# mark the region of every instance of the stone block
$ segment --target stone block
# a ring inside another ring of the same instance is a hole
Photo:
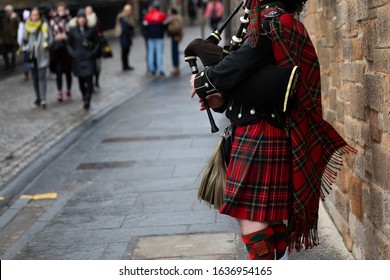
[[[377,26],[378,34],[377,32],[378,42],[378,47],[381,48],[389,48],[390,46],[390,28],[389,23],[390,5],[386,5],[377,9]]]
[[[379,125],[378,114],[379,113],[374,110],[371,110],[370,117],[370,134],[374,142],[375,141],[377,143],[381,143],[382,139],[382,129]]]
[[[353,256],[354,254],[355,259],[362,259],[363,253],[362,243],[363,244],[364,244],[364,240],[365,230],[364,226],[360,220],[356,219],[356,216],[351,213],[350,212],[349,221],[349,228],[351,237],[353,241],[352,250]]]
[[[368,130],[368,124],[363,123],[360,121],[356,119],[354,119],[349,116],[345,116],[344,121],[345,127],[345,136],[350,139],[354,141],[356,143],[361,146],[365,146],[367,141],[366,139],[367,139],[364,134],[365,129]]]
[[[341,65],[341,79],[344,80],[360,83],[362,81],[363,81],[366,68],[366,65],[363,63],[345,63]]]
[[[329,73],[330,69],[331,55],[331,49],[323,46],[324,39],[322,39],[317,48],[317,53],[321,67],[321,73]]]
[[[372,223],[378,228],[382,228],[384,226],[384,222],[383,207],[384,207],[383,202],[383,192],[381,188],[377,186],[373,185],[370,188],[370,193],[371,197],[370,202],[370,207],[369,218]]]
[[[334,43],[334,47],[332,49],[332,62],[342,62],[343,60],[343,37],[342,30],[340,29],[335,29],[332,34],[332,38]]]
[[[385,236],[381,231],[378,231],[376,237],[377,242],[378,254],[377,259],[384,260],[389,260],[390,258],[390,239]]]
[[[382,110],[383,100],[384,95],[383,91],[384,81],[383,77],[375,74],[376,73],[371,73],[364,75],[364,89],[368,99],[369,107],[379,112]]]
[[[330,77],[331,81],[330,83],[334,88],[339,89],[341,85],[341,64],[339,63],[332,63],[331,66],[331,75]]]
[[[353,175],[351,175],[351,179],[349,185],[349,196],[351,203],[351,207],[352,213],[360,220],[364,219],[363,218],[362,199],[362,185],[363,183],[361,179]]]
[[[335,192],[335,206],[342,217],[343,220],[348,221],[349,213],[350,209],[349,204],[349,199],[347,195],[342,193],[341,190],[334,190]]]
[[[370,20],[370,21],[365,22],[362,24],[363,42],[363,49],[365,54],[365,58],[369,61],[372,62],[374,59],[374,50],[376,47],[378,39],[376,35],[376,25],[374,20]]]
[[[383,208],[384,214],[384,221],[387,226],[390,227],[390,193],[389,191],[385,191],[383,197],[384,195],[384,210]],[[390,232],[388,232],[388,236],[386,237],[390,238]]]
[[[358,0],[360,1],[356,1],[355,5],[356,9],[356,20],[359,21],[360,21],[367,18],[368,16],[368,6],[367,4],[368,0]]]
[[[390,49],[375,49],[373,52],[374,56],[373,71],[378,74],[389,74],[390,64]]]
[[[343,54],[344,60],[349,61],[359,61],[363,60],[364,56],[364,54],[362,42],[362,38],[353,38],[349,39],[344,39],[343,42]]]
[[[350,111],[349,111],[352,117],[354,117],[363,121],[366,119],[366,108],[368,105],[368,99],[366,94],[365,93],[364,88],[362,85],[352,84],[350,86],[351,95],[350,102]]]
[[[382,146],[383,145],[374,144],[372,149],[373,153],[373,182],[378,185],[385,189],[389,190],[390,188],[390,154],[389,150],[385,150]]]
[[[388,103],[387,105],[390,105],[390,77],[388,76],[384,76],[384,101]],[[386,113],[389,114],[390,114],[390,107],[387,107]],[[390,66],[390,63],[389,64]]]
[[[375,235],[376,229],[373,223],[371,223],[370,219],[365,219],[365,229],[366,227],[364,241],[365,239],[364,246],[364,259],[371,260],[376,259],[377,253],[377,245]]]
[[[384,131],[388,134],[390,133],[390,102],[384,102],[383,105],[384,110],[383,111],[382,115],[383,123],[383,127]],[[389,148],[388,150],[390,150]]]

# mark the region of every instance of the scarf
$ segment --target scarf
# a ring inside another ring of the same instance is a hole
[[[26,22],[25,29],[25,35],[26,39],[30,34],[35,34],[37,39],[40,31],[42,34],[42,38],[41,45],[44,49],[45,48],[48,46],[49,32],[47,24],[44,24],[41,20],[35,21],[31,21],[29,18]]]
[[[63,15],[61,15],[57,13],[54,13],[50,19],[50,26],[54,37],[59,34],[66,33],[68,28],[68,22],[70,21],[71,17],[68,11]]]
[[[325,195],[331,188],[342,165],[342,155],[350,153],[357,153],[355,149],[349,146],[333,127],[323,119],[322,115],[320,69],[318,58],[315,49],[303,24],[295,18],[294,14],[289,14],[280,8],[274,7],[260,11],[260,1],[255,0],[252,4],[251,16],[249,28],[249,44],[254,47],[261,38],[261,20],[268,19],[270,23],[270,31],[268,35],[272,40],[274,56],[277,64],[284,66],[299,65],[301,73],[301,81],[297,91],[297,102],[290,109],[287,119],[292,147],[292,210],[288,221],[289,235],[289,246],[299,251],[303,245],[306,249],[318,245],[318,211],[320,199],[325,200]],[[275,13],[279,15],[275,17],[266,17]]]

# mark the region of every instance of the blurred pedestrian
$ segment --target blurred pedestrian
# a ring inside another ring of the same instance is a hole
[[[67,49],[73,60],[72,68],[74,75],[78,77],[80,90],[82,94],[84,106],[85,110],[89,111],[93,88],[93,76],[96,72],[96,64],[95,60],[100,48],[100,42],[95,28],[88,27],[86,15],[84,9],[80,9],[77,13],[76,27],[70,29],[68,36]]]
[[[50,66],[51,72],[55,73],[56,77],[57,93],[57,98],[58,102],[62,102],[64,98],[63,91],[62,92],[63,84],[63,74],[66,78],[66,99],[71,100],[72,96],[71,92],[72,84],[72,76],[71,72],[72,60],[66,48],[67,35],[68,29],[69,31],[68,25],[71,18],[69,11],[65,3],[61,2],[56,5],[56,10],[50,14],[50,25],[51,31],[54,37],[54,42],[50,52]]]
[[[165,13],[160,10],[160,4],[157,0],[152,3],[152,9],[145,15],[144,19],[144,23],[148,39],[148,63],[149,75],[153,76],[157,74],[161,76],[165,76],[163,69],[163,59],[164,41],[165,27],[164,22],[166,19]],[[156,68],[155,63],[157,66]]]
[[[135,69],[129,64],[129,56],[133,38],[134,35],[135,21],[133,14],[133,10],[131,4],[126,4],[121,12],[117,15],[116,22],[116,28],[117,36],[119,36],[121,48],[122,70],[126,71]]]
[[[28,52],[28,60],[30,63],[31,74],[33,81],[34,88],[36,96],[35,105],[46,109],[46,71],[49,64],[49,47],[52,43],[53,39],[49,30],[49,27],[45,19],[43,18],[39,8],[35,7],[31,11],[30,15],[26,22],[25,31],[24,42],[26,46],[26,52]]]
[[[208,2],[204,13],[204,18],[209,19],[210,26],[212,30],[213,31],[217,30],[219,22],[221,21],[224,11],[224,7],[223,3],[219,0],[210,0],[212,1]]]
[[[6,5],[4,11],[5,9],[5,14],[2,19],[1,26],[1,33],[0,37],[2,42],[3,56],[5,64],[5,70],[9,70],[14,71],[16,64],[16,54],[18,47],[18,43],[17,38],[20,19],[18,15],[14,11],[12,5]],[[9,56],[9,52],[11,55],[11,62]]]
[[[147,26],[145,25],[145,21],[143,21],[141,25],[141,33],[144,39],[146,52],[145,59],[145,60],[147,67],[147,73],[151,72],[150,71],[148,64],[148,39]],[[145,10],[143,10],[142,19],[144,18],[147,13],[151,11],[152,7],[150,4],[145,12]]]
[[[197,11],[197,0],[188,0],[188,15],[190,19],[190,24],[193,25],[196,19]]]
[[[92,6],[87,6],[86,8],[85,6],[85,11],[87,19],[87,23],[88,27],[93,28],[95,28],[101,44],[103,43],[104,38],[103,29],[101,23],[99,19],[94,11]],[[102,63],[102,58],[101,60],[102,53],[100,50],[99,53],[97,57],[96,58],[96,72],[94,75],[94,86],[98,89],[100,85],[99,83],[99,79],[101,71]]]
[[[179,44],[181,41],[183,37],[183,20],[182,16],[178,14],[178,12],[176,8],[171,8],[168,13],[168,17],[166,21],[167,23],[167,28],[168,34],[171,38],[171,43],[172,63],[173,67],[171,73],[171,75],[178,75],[180,74],[179,63]]]
[[[25,33],[25,24],[30,14],[30,10],[24,10],[22,16],[23,16],[23,20],[19,22],[18,33],[18,39],[19,51],[22,55],[23,59],[23,66],[24,80],[27,81],[29,80],[29,74],[30,68],[29,70],[28,55],[27,46],[23,44],[23,41]]]

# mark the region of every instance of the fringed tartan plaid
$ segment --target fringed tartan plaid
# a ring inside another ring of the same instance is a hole
[[[323,119],[322,114],[320,72],[320,66],[315,49],[303,24],[297,20],[293,14],[283,14],[270,20],[270,31],[269,36],[272,40],[275,60],[280,65],[291,66],[296,65],[300,67],[301,73],[301,82],[297,92],[297,102],[290,109],[287,122],[290,134],[291,153],[291,209],[288,219],[289,245],[291,249],[311,248],[319,243],[317,230],[319,201],[331,187],[342,164],[342,155],[358,152],[348,145],[333,127]],[[249,133],[243,131],[236,134],[237,138],[233,147],[232,160],[229,173],[227,177],[226,198],[221,212],[241,216],[246,215],[249,220],[265,221],[264,215],[252,214],[264,212],[270,206],[265,206],[264,202],[269,200],[263,195],[273,193],[262,189],[274,181],[264,178],[271,178],[274,173],[262,174],[258,169],[267,169],[268,160],[273,156],[277,158],[281,155],[265,148],[260,153],[249,152],[248,148],[257,150],[262,147],[281,146],[277,145],[263,144],[262,141],[270,141],[267,137],[273,137],[258,130],[258,138],[254,137],[253,131],[258,129],[248,125],[248,131],[253,130]],[[250,45],[255,47],[261,37],[260,33],[261,20],[265,19],[265,14],[259,14],[257,5],[260,5],[260,1],[253,1],[249,37]],[[275,200],[285,202],[285,194],[289,192],[285,188],[282,192],[283,198]],[[245,191],[258,199],[248,199]],[[281,140],[276,136],[271,141],[277,143]],[[278,204],[274,208],[288,208]],[[278,170],[276,165],[268,171]],[[286,164],[282,164],[280,168],[286,168]],[[289,158],[284,154],[284,160]],[[247,174],[254,171],[254,175]],[[239,193],[244,191],[243,196]],[[239,207],[244,205],[249,207]]]
[[[292,107],[288,122],[290,129],[292,147],[293,179],[293,210],[289,219],[290,246],[298,250],[303,247],[310,248],[318,244],[318,235],[317,230],[319,201],[322,196],[324,200],[323,190],[327,191],[333,183],[342,164],[342,155],[348,153],[356,153],[356,150],[349,146],[333,127],[322,118],[320,72],[320,67],[314,47],[304,26],[291,14],[286,14],[271,20],[271,34],[275,59],[279,65],[297,65],[301,68],[302,80],[297,93],[298,101],[297,106]]]

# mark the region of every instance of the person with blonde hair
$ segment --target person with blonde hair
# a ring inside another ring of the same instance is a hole
[[[133,9],[130,4],[126,4],[116,18],[116,34],[119,38],[121,47],[121,51],[122,71],[126,71],[135,69],[129,64],[129,57],[132,44],[133,36],[134,36],[135,20],[133,14]]]
[[[43,18],[39,8],[35,7],[31,11],[30,15],[26,22],[25,31],[24,42],[26,46],[26,50],[28,53],[28,59],[32,65],[30,66],[36,98],[35,105],[46,109],[46,90],[47,86],[46,75],[47,68],[49,64],[49,47],[52,42],[52,37],[49,30],[49,26]]]

